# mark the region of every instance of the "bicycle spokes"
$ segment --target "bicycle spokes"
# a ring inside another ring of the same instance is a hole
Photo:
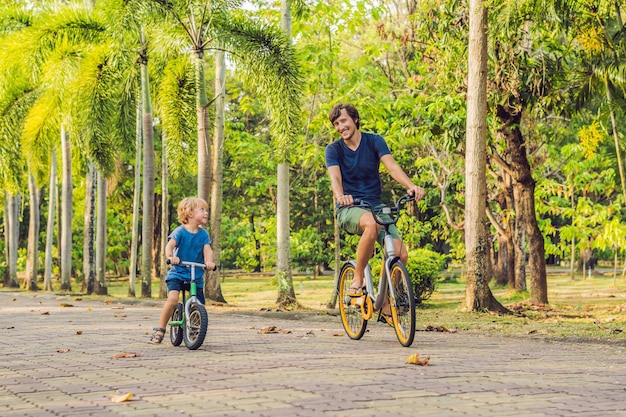
[[[410,277],[403,264],[398,262],[393,265],[391,273],[392,278],[391,280],[392,290],[389,295],[392,314],[395,326],[396,335],[400,343],[406,347],[410,346],[413,342],[415,329],[415,304]]]

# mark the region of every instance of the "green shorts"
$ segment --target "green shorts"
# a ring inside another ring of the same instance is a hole
[[[360,207],[341,207],[337,213],[337,220],[340,228],[350,234],[361,235],[363,231],[360,225],[360,218],[366,213],[370,211]],[[398,229],[395,225],[390,225],[389,230],[393,238],[397,239],[401,239]],[[378,236],[377,240],[382,246],[384,239],[384,230],[382,230]],[[379,217],[385,221],[391,220],[390,216],[385,214],[380,214]]]

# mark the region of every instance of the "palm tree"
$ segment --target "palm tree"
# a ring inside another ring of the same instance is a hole
[[[276,141],[277,161],[283,162],[288,161],[289,151],[289,142],[297,132],[299,120],[299,101],[301,77],[292,46],[287,36],[278,28],[249,18],[231,7],[238,5],[231,2],[190,1],[180,0],[170,1],[152,0],[165,14],[178,24],[188,43],[188,49],[193,57],[196,85],[197,141],[198,165],[198,195],[208,200],[210,189],[211,174],[213,170],[208,132],[208,97],[205,84],[204,62],[206,51],[212,47],[228,52],[240,71],[258,94],[267,97],[265,104],[271,117],[271,129]],[[219,290],[219,281],[207,283],[206,290],[212,289],[217,293],[206,293],[209,300],[224,301]],[[168,133],[168,126],[164,121],[164,130],[170,139],[174,137]],[[171,140],[170,145],[175,146],[175,142]]]

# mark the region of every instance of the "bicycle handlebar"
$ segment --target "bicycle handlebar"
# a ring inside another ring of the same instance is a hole
[[[180,261],[179,265],[185,267],[189,267],[193,266],[201,268],[206,268],[206,264],[202,263],[191,262],[185,261]],[[214,263],[214,269],[213,267],[212,271],[216,271],[218,269],[218,265]],[[166,263],[166,264],[170,265],[171,264],[171,260],[167,258]]]
[[[414,200],[414,196],[408,195],[408,194],[401,197],[396,201],[395,205],[391,206],[386,205],[382,207],[376,208],[369,203],[358,198],[354,198],[354,204],[353,206],[366,208],[372,212],[374,218],[377,223],[384,226],[394,224],[398,221],[400,214],[400,210],[403,204],[409,201]],[[386,221],[380,220],[378,216],[380,214],[396,214],[393,216],[391,221]]]

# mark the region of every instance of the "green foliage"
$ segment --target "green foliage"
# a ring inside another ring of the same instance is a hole
[[[411,277],[414,287],[414,296],[419,303],[429,298],[435,290],[440,273],[446,266],[445,259],[442,255],[427,248],[419,248],[410,251],[408,261],[406,267]]]
[[[414,295],[418,303],[428,299],[435,290],[440,276],[440,272],[446,268],[446,258],[438,253],[426,248],[417,248],[419,249],[410,250],[407,265],[405,265],[413,283]],[[380,256],[375,256],[370,262],[375,285],[378,285],[378,278],[381,274],[381,268],[382,262]]]

